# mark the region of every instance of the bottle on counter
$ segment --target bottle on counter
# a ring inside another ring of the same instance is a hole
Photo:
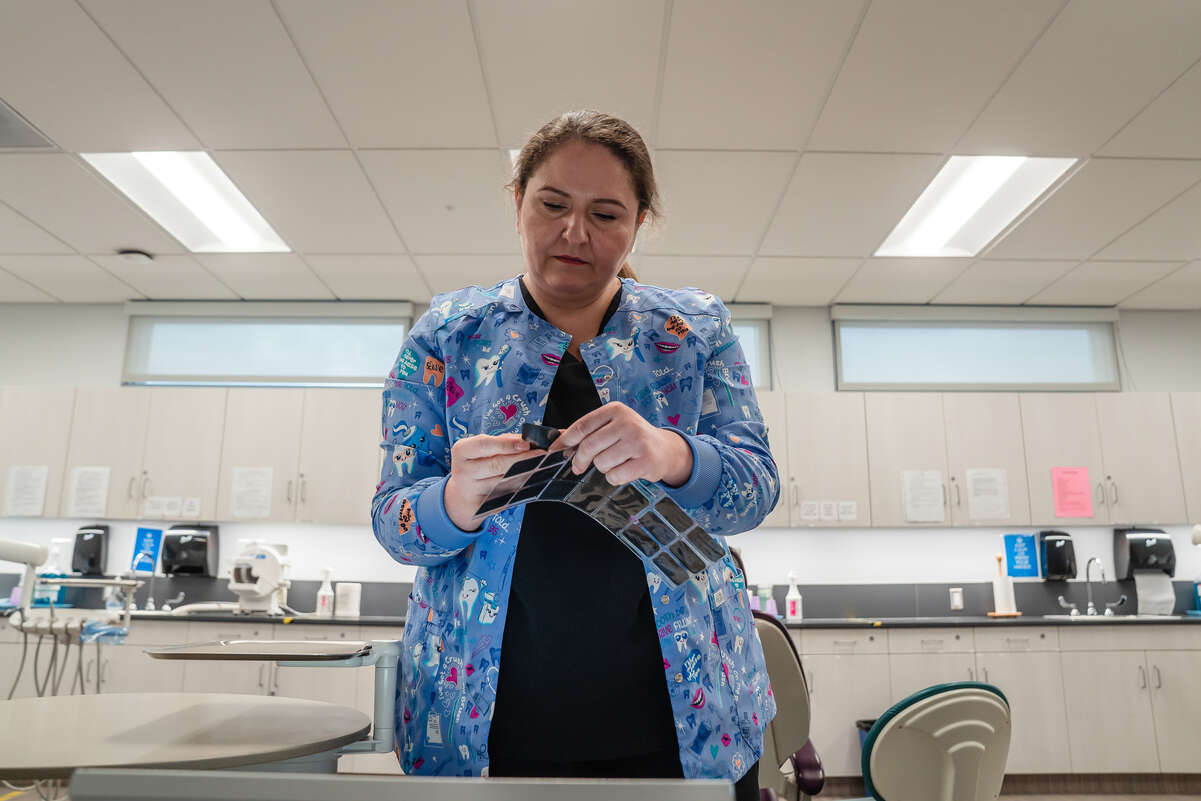
[[[332,617],[334,612],[335,594],[331,583],[332,569],[328,567],[322,568],[323,576],[323,581],[316,597],[316,606],[315,615],[319,617]]]
[[[788,623],[795,623],[803,621],[802,596],[797,586],[797,578],[795,574],[790,571],[788,578],[790,585],[789,589],[785,597],[785,621]]]

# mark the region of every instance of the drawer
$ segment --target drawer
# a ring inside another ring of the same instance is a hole
[[[273,629],[273,640],[325,641],[338,641],[361,640],[360,626],[354,625],[299,624],[274,624]]]
[[[1069,623],[1058,627],[1061,651],[1177,650],[1201,650],[1201,625],[1191,624],[1147,624],[1130,622],[1120,623]]]
[[[131,622],[125,641],[126,645],[143,645],[152,646],[181,644],[190,641],[190,622],[183,620],[141,620],[134,618]]]
[[[403,639],[404,630],[404,626],[382,626],[362,625],[359,629],[359,635],[360,639],[368,641],[376,640],[393,641],[399,641]]]
[[[241,623],[233,621],[230,622],[190,622],[188,630],[188,642],[207,642],[219,640],[237,640],[260,639],[268,640],[272,638],[272,624],[262,622],[249,622]]]
[[[912,629],[890,629],[889,636],[889,653],[969,653],[975,651],[973,632],[972,628],[944,628]]]
[[[800,634],[800,654],[887,654],[890,633],[882,629],[801,629]]]
[[[979,627],[974,629],[975,647],[977,652],[1058,651],[1060,647],[1057,627],[1052,626],[1024,627]]]

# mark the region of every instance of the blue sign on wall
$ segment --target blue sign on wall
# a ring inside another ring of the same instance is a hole
[[[131,559],[131,570],[153,572],[157,563],[163,533],[161,529],[145,528],[139,527],[136,534],[133,555]]]
[[[1034,534],[1005,534],[1004,539],[1008,576],[1015,578],[1020,577],[1035,577],[1039,575],[1037,557],[1036,539]]]

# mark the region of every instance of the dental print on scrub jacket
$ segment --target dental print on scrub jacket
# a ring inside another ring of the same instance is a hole
[[[406,618],[396,703],[397,741],[406,774],[487,776],[489,729],[496,698],[509,593],[524,505],[484,518],[480,532],[462,533],[448,519],[441,499],[454,441],[469,434],[519,432],[523,422],[541,422],[550,388],[570,337],[525,308],[515,277],[487,289],[470,287],[437,296],[409,335],[384,386],[381,443],[387,454],[371,509],[377,541],[399,562],[418,566]],[[685,777],[739,779],[762,755],[763,731],[776,709],[741,574],[722,538],[757,527],[778,500],[778,477],[744,357],[723,303],[699,289],[667,290],[624,279],[621,303],[600,335],[579,347],[603,403],[621,401],[657,426],[683,433],[693,452],[693,477],[680,489],[644,482],[656,495],[669,495],[715,538],[726,555],[673,588],[652,570],[646,578],[662,652],[664,683],[674,715]]]

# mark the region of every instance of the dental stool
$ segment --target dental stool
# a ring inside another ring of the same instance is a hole
[[[825,777],[821,762],[809,738],[810,716],[809,693],[799,655],[784,625],[771,614],[754,611],[756,629],[762,644],[767,668],[778,712],[765,730],[763,755],[760,773],[761,798],[765,801],[779,797],[801,801],[819,793],[823,786]]]
[[[1001,791],[1011,734],[1010,707],[1003,693],[993,685],[975,682],[955,682],[928,687],[898,702],[877,720],[865,739],[862,757],[862,771],[866,790],[875,801],[996,801]]]

